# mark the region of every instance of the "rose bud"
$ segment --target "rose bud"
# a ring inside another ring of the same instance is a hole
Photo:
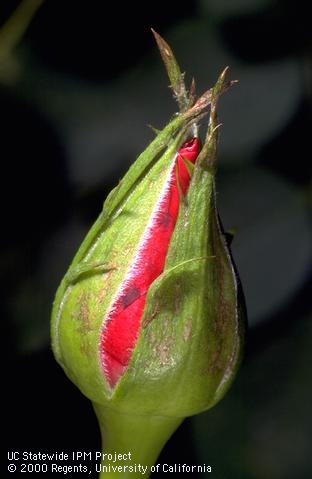
[[[52,343],[55,357],[70,378],[93,403],[101,428],[105,450],[109,452],[132,453],[132,464],[139,463],[151,467],[166,441],[184,418],[208,409],[221,399],[232,382],[240,360],[243,336],[243,304],[240,300],[239,282],[216,209],[215,180],[216,145],[218,129],[216,113],[219,96],[232,82],[226,82],[224,70],[215,86],[196,101],[194,83],[189,93],[171,50],[161,37],[154,32],[167,68],[173,90],[181,110],[138,158],[105,202],[102,212],[80,247],[56,294],[52,317]],[[196,134],[198,123],[207,113],[208,106],[210,110],[208,132],[202,147]],[[103,469],[101,477],[109,477],[109,472]]]

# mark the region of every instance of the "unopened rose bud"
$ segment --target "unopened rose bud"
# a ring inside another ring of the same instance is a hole
[[[195,101],[194,88],[189,97],[169,46],[155,34],[165,60],[171,82],[182,111],[157,136],[148,148],[143,152],[105,202],[103,211],[82,244],[60,286],[54,304],[52,320],[53,349],[57,360],[71,379],[93,403],[102,428],[104,445],[110,450],[132,450],[136,461],[142,454],[147,464],[153,464],[162,446],[184,417],[198,413],[214,405],[225,393],[232,381],[239,363],[243,336],[242,307],[238,298],[238,281],[216,208],[215,183],[216,140],[217,134],[216,110],[219,96],[228,86],[223,72],[214,88]],[[198,121],[207,113],[208,105],[210,109],[208,133],[202,147],[195,133]],[[117,444],[120,435],[124,438]]]

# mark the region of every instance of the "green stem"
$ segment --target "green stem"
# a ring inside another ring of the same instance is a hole
[[[183,420],[183,418],[177,418],[157,416],[146,416],[121,414],[113,410],[94,403],[93,405],[99,422],[102,438],[103,453],[99,479],[120,478],[125,479],[148,478],[151,472],[151,468],[155,463],[162,449],[167,441]],[[115,468],[122,466],[119,470]]]

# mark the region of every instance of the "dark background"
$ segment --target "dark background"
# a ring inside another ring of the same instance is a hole
[[[2,370],[6,381],[2,394],[7,404],[2,410],[6,426],[5,439],[8,450],[49,451],[95,450],[100,448],[100,439],[91,405],[69,381],[54,360],[49,344],[49,316],[55,290],[73,255],[101,208],[104,198],[153,136],[146,124],[162,127],[177,108],[171,98],[167,80],[149,28],[153,26],[172,45],[189,80],[195,75],[200,93],[211,86],[224,66],[231,66],[230,76],[240,81],[222,100],[219,117],[223,125],[220,137],[218,184],[218,200],[225,227],[235,229],[233,252],[243,283],[249,315],[249,329],[245,358],[234,385],[226,397],[212,410],[187,420],[171,439],[158,462],[212,465],[212,478],[267,479],[310,478],[312,473],[311,374],[311,114],[312,86],[311,27],[306,2],[285,0],[217,0],[138,2],[65,1],[45,0],[22,38],[14,48],[0,30],[1,199],[2,213],[1,283]],[[0,21],[3,25],[20,1],[2,1],[0,7]],[[17,31],[24,20],[20,18],[12,30]],[[37,1],[29,0],[25,12]]]

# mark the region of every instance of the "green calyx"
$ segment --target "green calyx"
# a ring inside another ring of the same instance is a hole
[[[165,443],[184,418],[210,408],[222,398],[232,382],[240,362],[244,333],[244,307],[240,297],[240,285],[216,209],[215,178],[216,148],[218,131],[217,108],[220,95],[234,83],[225,80],[226,69],[221,74],[215,86],[196,100],[194,81],[189,91],[185,88],[184,78],[168,44],[154,31],[180,111],[137,159],[115,189],[107,197],[100,215],[80,247],[58,289],[53,307],[51,329],[53,351],[57,360],[68,376],[93,403],[99,421],[105,450],[122,453],[132,450],[133,460],[151,467]],[[114,296],[131,265],[138,245],[164,186],[172,160],[185,141],[191,137],[201,121],[208,113],[210,107],[207,135],[195,164],[183,160],[191,178],[186,197],[181,193],[179,212],[167,253],[164,270],[149,287],[137,340],[127,367],[114,387],[110,387],[104,375],[100,354],[101,333],[105,316]],[[99,477],[119,477],[105,472]]]

